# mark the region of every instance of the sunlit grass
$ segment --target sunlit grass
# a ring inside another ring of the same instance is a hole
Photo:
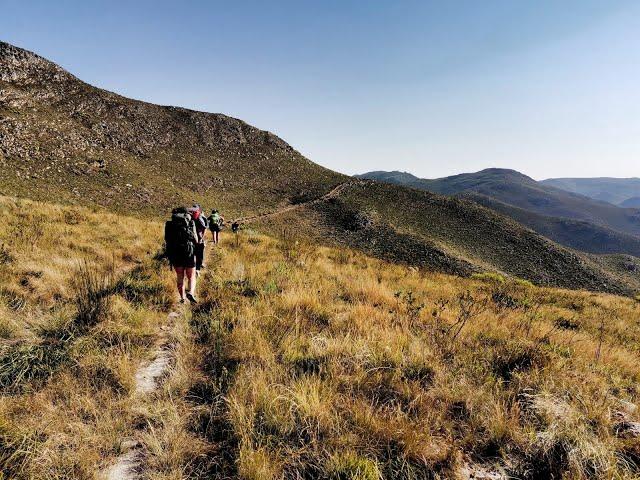
[[[5,199],[1,203],[9,230],[0,230],[0,277],[0,343],[5,361],[0,367],[0,415],[0,464],[11,478],[90,478],[121,451],[121,440],[136,433],[145,450],[145,475],[152,479],[217,478],[278,479],[282,478],[381,479],[456,478],[463,467],[500,465],[516,478],[637,478],[640,460],[640,441],[624,429],[637,419],[640,337],[640,304],[636,299],[539,287],[501,275],[484,275],[466,279],[386,263],[349,250],[318,247],[293,236],[280,240],[250,231],[241,232],[237,245],[224,236],[222,248],[212,249],[208,269],[199,281],[200,304],[180,317],[169,334],[176,361],[162,388],[148,399],[133,398],[135,368],[151,353],[161,325],[174,301],[171,274],[155,257],[161,235],[160,225],[84,210]],[[17,232],[35,220],[40,221],[37,248],[25,249]],[[84,261],[92,266],[81,290]],[[81,300],[93,298],[85,310]]]

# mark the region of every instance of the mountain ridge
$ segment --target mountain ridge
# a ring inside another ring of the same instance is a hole
[[[2,42],[0,52],[0,194],[89,206],[156,218],[165,216],[174,205],[196,202],[224,210],[228,217],[250,217],[302,205],[281,216],[257,223],[281,236],[302,235],[326,243],[340,243],[389,260],[462,275],[489,270],[522,277],[546,285],[630,293],[640,286],[617,277],[617,272],[561,247],[501,215],[464,200],[453,200],[400,186],[381,186],[373,182],[356,181],[313,163],[279,137],[232,117],[137,101],[88,85],[44,58]],[[334,197],[326,198],[327,193],[344,183],[349,184]]]
[[[558,235],[551,238],[565,245],[576,248],[576,244],[570,242],[567,233],[557,230],[563,223],[568,226],[568,222],[583,222],[583,227],[589,227],[591,231],[583,230],[583,235],[600,236],[604,231],[620,245],[628,243],[630,235],[640,239],[640,209],[625,209],[575,193],[565,191],[555,187],[542,184],[525,175],[513,170],[505,169],[486,169],[475,173],[466,173],[438,179],[423,179],[405,174],[399,175],[395,172],[373,172],[361,175],[360,178],[370,178],[381,181],[405,185],[446,195],[465,195],[469,198],[473,198],[472,192],[484,198],[492,198],[502,204],[530,212],[540,220],[542,215],[555,224]],[[606,248],[585,250],[594,253],[631,253],[631,250],[621,249],[613,251]],[[545,235],[542,229],[536,228],[534,222],[524,223]],[[583,244],[587,242],[587,237],[578,240]],[[516,219],[522,222],[522,215],[518,215]],[[503,207],[501,213],[509,215]],[[636,246],[632,251],[637,252]]]
[[[542,180],[540,183],[558,188],[567,191],[580,194],[598,200],[603,201],[620,206],[628,199],[635,197],[640,197],[640,178],[636,177],[621,178],[609,177],[593,177],[589,178],[569,177],[564,177],[560,178],[553,178]]]

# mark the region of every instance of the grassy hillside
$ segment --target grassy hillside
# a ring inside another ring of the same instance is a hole
[[[636,208],[636,209],[640,208],[640,196],[635,196],[627,199],[620,203],[619,206],[626,208]]]
[[[321,242],[355,247],[375,256],[398,262],[403,262],[443,272],[464,275],[487,270],[504,272],[510,275],[528,279],[538,284],[595,290],[615,291],[621,293],[640,289],[638,278],[613,276],[613,265],[596,263],[587,257],[559,246],[517,223],[468,201],[436,195],[425,191],[394,187],[383,183],[361,181],[348,184],[335,197],[308,205],[300,211],[268,219],[260,224],[274,233],[290,230],[302,232]]]
[[[464,193],[461,197],[475,202],[511,218],[550,239],[560,244],[585,252],[599,254],[614,254],[625,253],[640,258],[640,237],[619,232],[588,222],[538,214],[530,211],[509,205],[482,194],[474,193]]]
[[[135,369],[148,355],[172,308],[171,275],[155,254],[161,225],[87,210],[0,198],[3,292],[0,298],[2,326],[0,357],[0,470],[7,479],[90,479],[121,452],[123,438],[134,437],[144,449],[143,476],[154,479],[201,478],[275,479],[280,478],[339,478],[380,479],[457,478],[503,471],[517,478],[636,478],[639,473],[640,441],[637,435],[639,307],[637,300],[609,295],[535,287],[495,275],[477,275],[469,279],[386,263],[349,249],[319,247],[289,233],[280,240],[245,229],[236,242],[225,235],[223,247],[213,252],[199,288],[200,305],[183,311],[170,331],[172,363],[161,390],[144,400],[133,391]],[[14,233],[40,224],[36,249]],[[86,297],[96,300],[99,308],[83,310]]]
[[[438,179],[423,179],[401,172],[371,172],[360,177],[401,185],[447,195],[463,195],[472,200],[479,199],[479,203],[509,216],[557,242],[570,247],[593,253],[624,253],[637,255],[637,243],[630,240],[630,235],[640,238],[640,211],[636,209],[622,208],[581,195],[562,190],[544,182],[538,182],[516,171],[493,168],[474,173],[456,175]],[[523,223],[525,212],[533,216]],[[603,236],[611,240],[602,242]],[[580,228],[575,227],[579,221]]]
[[[153,258],[157,252],[161,225],[82,208],[69,208],[0,196],[0,479],[93,479],[93,470],[118,448],[119,438],[127,434],[131,420],[141,413],[133,410],[130,395],[135,367],[146,355],[172,302],[168,273],[162,273]]]

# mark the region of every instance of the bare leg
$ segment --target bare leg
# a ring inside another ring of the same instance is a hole
[[[175,266],[174,269],[176,273],[176,282],[179,295],[182,302],[185,298],[185,291],[184,284],[185,268],[183,267],[179,267]]]
[[[195,293],[196,283],[196,272],[195,268],[185,268],[184,271],[188,281],[188,293],[192,295],[192,297]]]

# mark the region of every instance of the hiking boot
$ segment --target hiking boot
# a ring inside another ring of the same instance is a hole
[[[193,304],[197,303],[197,301],[195,297],[190,293],[187,293],[186,296],[189,301]]]

